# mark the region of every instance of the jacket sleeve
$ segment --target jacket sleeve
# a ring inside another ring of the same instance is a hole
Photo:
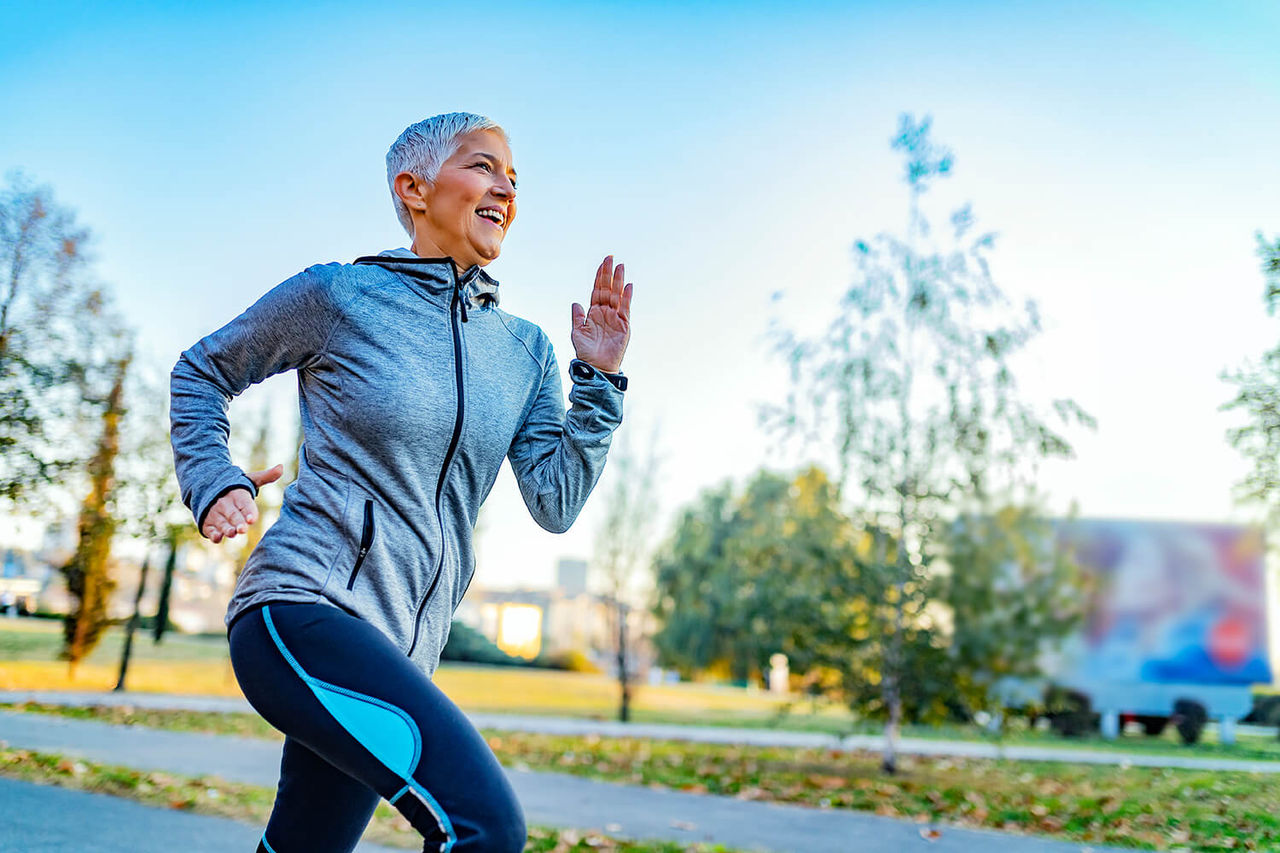
[[[314,266],[276,286],[246,311],[181,354],[170,376],[170,437],[181,496],[200,528],[214,501],[233,488],[246,488],[256,497],[257,489],[242,470],[231,462],[228,445],[230,427],[227,415],[230,400],[251,385],[280,372],[306,366],[321,354],[339,315],[333,306],[328,280],[332,277],[331,269]]]
[[[569,396],[570,408],[565,412],[559,370],[554,353],[548,344],[540,387],[533,405],[511,444],[508,456],[524,501],[535,521],[546,530],[557,533],[565,532],[575,520],[603,470],[612,435],[621,423],[624,391],[619,390],[598,371],[593,370],[590,379],[573,378]]]

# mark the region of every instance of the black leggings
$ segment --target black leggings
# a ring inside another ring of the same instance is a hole
[[[259,850],[268,853],[320,853],[353,851],[381,796],[393,804],[425,839],[423,851],[481,851],[499,853],[522,851],[527,841],[523,813],[510,784],[488,745],[459,709],[377,628],[330,605],[275,603],[240,614],[229,632],[232,665],[245,697],[264,718],[286,735],[277,796]]]

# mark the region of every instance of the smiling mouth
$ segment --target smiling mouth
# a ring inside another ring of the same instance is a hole
[[[504,219],[504,215],[498,210],[489,208],[476,211],[476,215],[482,219],[493,224],[502,229]]]

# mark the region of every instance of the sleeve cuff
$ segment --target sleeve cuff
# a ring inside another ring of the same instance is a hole
[[[584,361],[576,358],[570,361],[569,370],[571,378],[574,382],[589,382],[596,376],[602,377],[609,381],[618,391],[626,391],[628,384],[628,378],[621,372],[612,374],[604,372]]]

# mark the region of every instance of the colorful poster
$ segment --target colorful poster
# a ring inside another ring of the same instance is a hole
[[[1077,679],[1093,682],[1129,682],[1240,685],[1270,682],[1263,538],[1261,530],[1239,526],[1106,520],[1082,520],[1058,524],[1058,545],[1070,549],[1092,578],[1091,602],[1077,659]]]

